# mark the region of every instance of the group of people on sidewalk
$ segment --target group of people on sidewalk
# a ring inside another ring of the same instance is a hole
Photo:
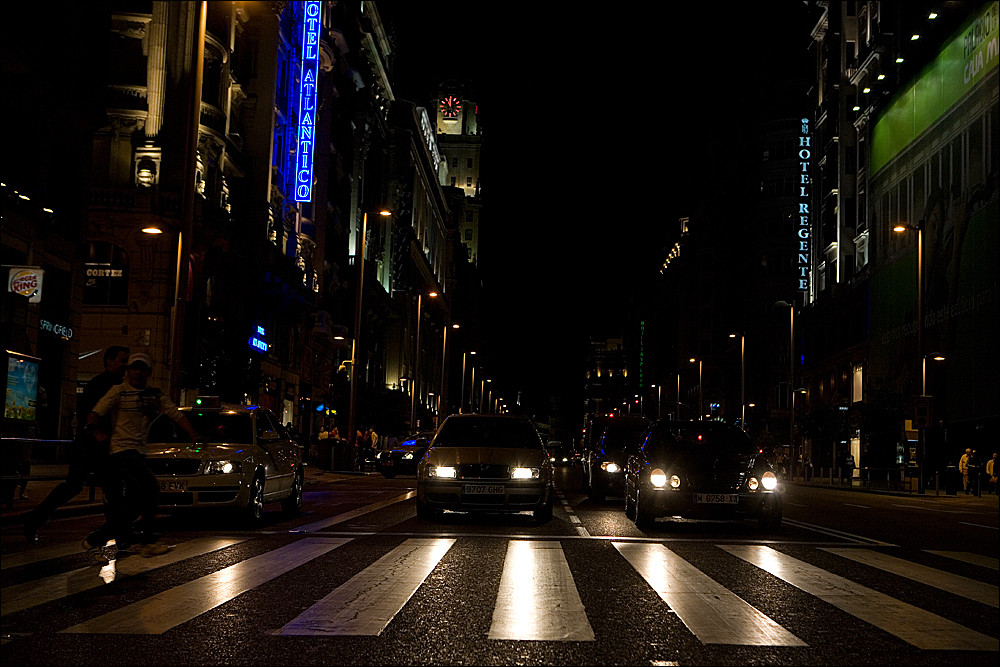
[[[983,467],[975,449],[967,448],[959,461],[959,471],[962,476],[964,492],[968,495],[980,495],[984,492],[994,495],[998,493],[996,462],[998,455],[995,451]]]
[[[105,563],[115,558],[118,551],[130,550],[148,556],[164,553],[168,548],[160,542],[154,524],[158,510],[159,484],[146,463],[146,443],[151,421],[160,414],[167,414],[188,433],[193,444],[197,436],[190,423],[176,405],[158,389],[147,384],[153,369],[150,357],[121,346],[111,346],[104,353],[104,371],[89,382],[78,400],[77,410],[78,430],[74,439],[67,478],[25,517],[24,535],[29,542],[38,541],[38,532],[56,509],[79,494],[91,474],[95,474],[105,497],[105,523],[84,538],[82,546],[96,563]]]

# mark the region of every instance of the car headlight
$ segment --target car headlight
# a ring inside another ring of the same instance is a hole
[[[412,452],[407,452],[402,455],[402,459],[405,460],[411,460],[415,457],[414,456]]]
[[[778,480],[774,472],[768,471],[762,475],[761,482],[765,490],[772,491],[776,489],[778,484]]]
[[[427,471],[428,477],[447,478],[456,478],[457,474],[456,468],[452,466],[428,466]]]
[[[511,471],[511,479],[537,479],[540,475],[540,468],[515,467]]]
[[[759,485],[759,483],[756,477],[751,477],[747,483],[749,490],[756,491]]]
[[[620,471],[620,467],[616,463],[612,462],[601,462],[601,469],[607,472],[612,474]]]
[[[672,475],[669,480],[670,486],[674,489],[678,489],[681,485],[681,478],[677,475]]]
[[[215,460],[206,462],[203,474],[227,474],[235,472],[241,472],[241,462],[237,461],[219,460]]]
[[[664,472],[661,469],[657,468],[651,471],[650,478],[650,483],[657,488],[663,488],[667,482],[667,478]]]

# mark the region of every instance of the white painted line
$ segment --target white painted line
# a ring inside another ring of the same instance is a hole
[[[890,506],[900,508],[923,511],[956,514],[963,514],[968,513],[963,510],[947,509],[941,509],[930,507],[924,505],[904,504],[890,503]]]
[[[592,537],[588,530],[581,525],[575,527],[578,534],[581,537],[590,539]]]
[[[488,634],[488,639],[565,641],[594,641],[595,637],[561,546],[558,542],[514,540],[509,542],[491,624]]]
[[[843,505],[851,507],[861,508],[865,509],[869,509],[871,507],[862,505],[847,503],[843,503]]]
[[[308,524],[296,527],[293,532],[299,533],[316,532],[337,524],[345,522],[371,512],[409,499],[416,496],[416,490],[411,490],[404,494],[384,501],[380,501],[354,510]]]
[[[959,522],[960,524],[967,525],[972,527],[976,527],[983,528],[991,530],[998,530],[998,527],[972,523],[966,522]]]
[[[454,543],[455,539],[409,539],[321,599],[302,614],[284,626],[277,634],[282,635],[332,636],[362,635],[367,636],[380,635]]]
[[[933,554],[965,562],[994,570],[1000,570],[1000,559],[966,552],[927,550],[927,552]]]
[[[930,650],[972,650],[995,651],[1000,649],[1000,641],[924,610],[799,560],[766,546],[738,545],[719,545],[722,549],[768,572],[778,578],[832,605],[921,649]]]
[[[881,553],[865,549],[843,548],[824,548],[823,550],[860,563],[885,571],[994,607],[1000,607],[1000,589],[996,586]]]
[[[4,554],[0,560],[2,564],[2,569],[6,569],[34,563],[42,561],[81,553],[80,539],[69,542],[37,548],[31,548],[27,550],[11,554]]]
[[[827,535],[841,538],[862,544],[878,546],[897,546],[892,544],[875,539],[862,536],[804,522],[792,520],[786,518],[783,522],[793,526],[798,527]]]
[[[349,542],[352,538],[305,538],[280,548],[246,560],[213,573],[69,628],[61,632],[76,633],[160,634],[196,617],[331,550]]]
[[[99,568],[95,565],[4,588],[0,608],[0,615],[5,615],[43,604],[104,585],[98,573]],[[203,538],[180,543],[164,554],[147,558],[135,554],[115,561],[115,578],[132,576],[237,544],[245,540],[237,538]],[[81,552],[78,544],[75,553]]]
[[[808,645],[768,617],[663,545],[614,542],[615,547],[677,615],[689,630],[704,644],[722,644],[768,646],[804,646]]]
[[[577,524],[581,524],[581,521],[579,517],[575,515],[571,515],[569,518],[571,522],[572,523]]]

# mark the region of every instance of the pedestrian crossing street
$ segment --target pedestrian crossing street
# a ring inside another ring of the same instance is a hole
[[[574,548],[598,548],[610,543],[614,550],[605,553],[620,580],[631,570],[661,600],[655,612],[676,615],[688,633],[703,645],[806,647],[810,643],[704,571],[697,560],[669,542],[622,538],[548,539],[507,538],[499,582],[489,599],[476,602],[493,605],[488,627],[479,628],[486,640],[593,642],[602,640],[601,607],[584,605],[578,576],[566,555],[567,542],[575,542]],[[372,536],[310,534],[290,536],[289,542],[150,594],[125,596],[120,605],[108,611],[98,606],[91,617],[64,627],[43,627],[41,631],[69,635],[160,635],[191,622],[251,591],[287,576],[310,577],[318,563],[334,563],[349,545]],[[814,605],[827,604],[860,622],[863,628],[885,632],[920,650],[1000,651],[998,639],[783,551],[778,544],[730,543],[710,545],[698,553],[733,568],[749,565],[762,586],[786,586],[806,594]],[[399,535],[398,544],[339,585],[317,576],[308,588],[312,596],[303,608],[270,633],[279,637],[381,636],[459,543],[480,539],[475,536],[427,537]],[[105,566],[76,567],[50,575],[56,564],[79,555],[65,544],[3,557],[2,619],[5,629],[16,628],[21,615],[63,604],[85,609],[88,597],[156,571],[182,567],[194,558],[223,554],[259,539],[248,537],[200,537],[178,542],[168,553],[150,558],[128,557]],[[996,581],[997,559],[959,552],[927,552],[943,567],[934,567],[892,554],[892,549],[818,545],[808,548],[860,572],[895,577],[937,590],[968,605],[972,614],[998,614],[998,587],[983,581]],[[9,572],[31,571],[29,579],[7,585]],[[948,570],[947,562],[964,572],[982,572],[980,580]],[[447,567],[477,567],[466,558]],[[584,585],[598,586],[590,573]]]

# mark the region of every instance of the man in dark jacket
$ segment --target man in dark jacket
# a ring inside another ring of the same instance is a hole
[[[122,346],[110,346],[104,353],[104,371],[88,382],[77,402],[77,432],[73,445],[67,478],[52,490],[48,496],[26,516],[24,527],[25,538],[30,542],[37,542],[37,532],[56,509],[78,495],[82,490],[91,472],[98,472],[107,454],[107,442],[100,443],[85,428],[87,417],[99,400],[113,387],[122,383],[130,350]],[[107,434],[111,433],[110,419],[97,427]]]

